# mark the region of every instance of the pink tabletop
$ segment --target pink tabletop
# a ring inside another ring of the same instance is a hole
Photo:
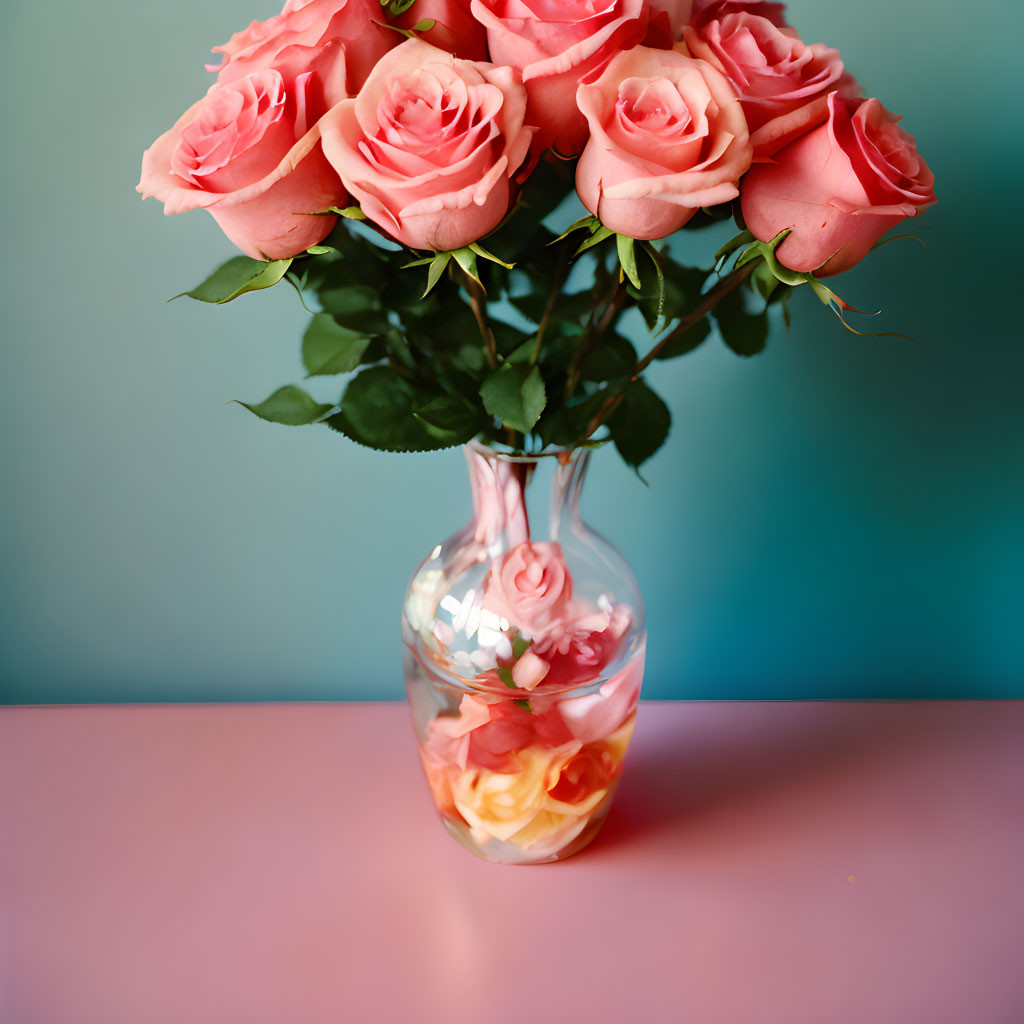
[[[10,708],[0,711],[0,1020],[5,1024],[484,1024],[636,1021],[645,1024],[1021,1024],[1024,1014],[1024,703],[645,703],[613,814],[593,847],[563,865],[495,867],[476,860],[448,837],[434,813],[402,705],[200,706]]]

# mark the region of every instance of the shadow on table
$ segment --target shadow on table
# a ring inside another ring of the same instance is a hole
[[[702,820],[740,805],[752,806],[822,784],[863,764],[908,756],[923,746],[943,743],[950,730],[963,731],[956,705],[929,702],[849,703],[693,704],[693,717],[680,728],[645,724],[638,731],[625,762],[623,777],[610,817],[594,845],[594,850],[617,848],[665,831],[696,828]],[[657,715],[657,704],[641,709],[641,715]]]

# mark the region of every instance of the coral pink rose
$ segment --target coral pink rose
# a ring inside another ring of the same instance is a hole
[[[552,624],[559,622],[572,595],[572,579],[563,558],[560,545],[553,542],[527,542],[518,545],[492,566],[487,576],[482,603],[483,607],[506,619],[511,627],[534,639],[541,638]]]
[[[442,765],[453,765],[460,769],[481,768],[498,772],[513,770],[517,752],[529,747],[552,749],[571,742],[573,738],[556,708],[527,710],[517,705],[513,697],[492,697],[488,699],[476,694],[464,694],[457,716],[440,716],[429,723],[423,746],[424,757]]]
[[[396,45],[400,38],[397,33],[376,23],[383,21],[380,5],[374,0],[288,0],[280,14],[263,22],[255,21],[212,52],[223,54],[222,64],[208,68],[218,72],[219,83],[237,80],[253,72],[272,67],[281,68],[282,63],[308,62],[329,46],[334,53],[344,52],[344,61],[339,67],[340,83],[324,81],[325,109],[347,96],[357,92],[380,57]]]
[[[604,740],[587,744],[570,756],[554,771],[550,772],[546,787],[548,796],[559,804],[571,807],[590,803],[598,793],[602,798],[612,781],[619,775],[634,723],[630,722],[628,728],[619,730],[613,735]]]
[[[664,19],[668,26],[673,41],[679,38],[682,27],[690,21],[692,16],[693,0],[649,0],[648,5],[651,11],[650,18],[652,23],[659,19]]]
[[[616,675],[601,686],[597,692],[560,701],[559,708],[562,718],[571,734],[584,743],[600,741],[614,733],[635,710],[639,697],[644,672],[645,656],[642,652],[633,657]]]
[[[436,22],[431,29],[417,33],[419,38],[462,59],[480,61],[488,61],[486,33],[482,24],[474,18],[470,10],[470,0],[415,0],[411,8],[393,20],[393,25],[409,31],[419,22],[429,19]]]
[[[624,605],[618,605],[611,614],[596,610],[575,618],[570,608],[571,620],[559,629],[549,631],[547,636],[533,644],[518,660],[512,670],[512,680],[521,688],[532,690],[541,684],[547,687],[571,687],[596,679],[618,651],[620,643],[632,620],[631,612]]]
[[[691,16],[686,20],[695,28],[700,28],[710,21],[720,20],[729,14],[748,13],[767,19],[777,27],[786,27],[784,4],[765,0],[693,0]]]
[[[474,242],[495,228],[509,209],[511,194],[509,180],[527,155],[532,131],[524,126],[526,94],[511,68],[460,60],[418,39],[410,39],[382,58],[355,99],[338,103],[321,122],[325,152],[367,217],[395,239],[416,249],[454,250]]]
[[[914,138],[897,125],[898,119],[875,100],[847,100],[834,93],[828,99],[829,121],[775,154],[775,163],[755,166],[744,181],[741,202],[746,226],[761,240],[769,241],[786,229],[792,230],[776,251],[782,264],[799,272],[814,271],[819,277],[839,273],[858,263],[887,230],[935,202],[932,173],[917,152]]]
[[[678,52],[637,47],[614,58],[594,84],[580,86],[576,101],[589,122],[591,137],[577,166],[576,185],[581,202],[611,230],[639,239],[663,238],[681,228],[700,207],[709,207],[737,197],[739,177],[750,167],[751,151],[744,115],[734,91],[723,75],[707,63]]]
[[[232,241],[249,256],[258,260],[291,258],[325,237],[334,225],[334,216],[310,216],[345,201],[345,189],[321,152],[315,97],[318,76],[316,66],[289,81],[276,69],[253,72],[237,80],[217,84],[144,154],[138,192],[164,201],[166,215],[205,207]],[[344,64],[343,50],[329,55]]]
[[[518,752],[529,748],[552,749],[572,742],[573,738],[556,708],[527,710],[509,698],[500,698],[489,705],[490,721],[469,733],[468,766],[501,772],[515,770]]]
[[[614,55],[641,42],[647,33],[649,10],[646,0],[472,0],[472,12],[485,27],[492,61],[519,69],[530,99],[528,122],[541,128],[538,146],[550,146],[567,155],[579,153],[587,140],[586,122],[571,100],[579,83],[594,79]]]
[[[770,20],[747,13],[737,13],[704,23],[700,28],[686,27],[683,32],[686,44],[692,56],[708,61],[727,77],[739,96],[746,117],[755,160],[766,158],[825,119],[827,115],[827,95],[841,86],[849,88],[843,80],[843,64],[838,51],[819,44],[805,45],[793,29],[776,27]]]

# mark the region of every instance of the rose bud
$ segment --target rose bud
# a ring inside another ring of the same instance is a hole
[[[683,31],[687,48],[693,56],[708,61],[727,77],[739,96],[746,117],[755,161],[768,157],[827,118],[827,96],[831,91],[853,89],[852,79],[843,77],[843,65],[838,51],[820,44],[804,45],[794,29],[778,27],[768,19],[748,13],[728,13],[720,20],[703,21],[700,27],[687,26]]]
[[[310,70],[288,82],[280,72],[269,68],[223,84],[219,82],[144,153],[139,191],[164,201],[166,215],[203,207],[209,211],[232,242],[254,259],[281,259],[293,257],[329,234],[336,217],[310,215],[345,202],[342,184],[322,153],[312,93],[317,75]],[[326,52],[332,62],[345,63],[341,45],[332,44]]]
[[[785,229],[792,230],[775,252],[784,265],[798,272],[815,272],[817,276],[835,275],[857,264],[887,230],[935,202],[932,173],[917,152],[914,138],[897,125],[899,118],[885,109],[877,99],[844,99],[835,92],[828,97],[828,121],[778,152],[773,163],[755,165],[742,183],[741,208],[747,227],[761,240],[770,241]]]
[[[532,131],[523,126],[527,94],[511,68],[461,60],[418,39],[410,39],[386,55],[375,68],[357,97],[337,104],[321,122],[325,153],[368,218],[397,241],[417,249],[451,250],[464,247],[495,229],[510,205],[510,180],[528,152]]]
[[[751,151],[745,120],[736,94],[723,75],[707,63],[678,52],[637,47],[615,57],[595,83],[580,86],[576,101],[589,122],[591,136],[577,167],[576,188],[582,203],[610,229],[637,239],[663,238],[681,228],[699,209],[732,200],[738,195],[738,179],[750,167]]]
[[[587,140],[586,120],[571,100],[579,83],[595,79],[613,56],[640,43],[647,33],[649,10],[646,0],[535,0],[529,5],[508,5],[502,0],[472,0],[472,13],[485,26],[491,60],[520,70],[529,98],[528,123],[539,127],[538,147],[553,146],[560,154],[579,154]]]
[[[218,72],[218,82],[225,83],[271,67],[281,69],[282,58],[290,63],[316,60],[319,51],[330,44],[339,44],[344,48],[345,60],[340,66],[340,88],[324,82],[325,110],[341,99],[356,93],[380,57],[396,45],[400,38],[397,33],[379,24],[384,21],[378,0],[288,0],[280,14],[263,22],[255,21],[212,52],[223,54],[220,66],[208,66],[209,70]]]
[[[436,23],[429,30],[417,33],[419,38],[462,59],[480,61],[488,61],[486,33],[482,24],[474,18],[470,10],[470,0],[416,0],[411,7],[392,21],[395,26],[410,31],[417,23],[430,19]]]

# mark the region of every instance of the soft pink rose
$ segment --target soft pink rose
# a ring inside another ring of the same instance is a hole
[[[776,251],[782,264],[799,272],[814,271],[819,277],[839,273],[858,263],[887,230],[935,202],[932,173],[917,152],[913,137],[896,125],[899,119],[875,100],[847,100],[834,93],[828,99],[829,121],[775,154],[775,163],[756,165],[744,180],[741,201],[746,226],[760,239],[768,242],[785,229],[793,229]]]
[[[556,630],[549,630],[545,637],[533,643],[512,668],[512,680],[523,689],[532,690],[543,683],[545,688],[574,686],[596,679],[615,656],[633,617],[625,606],[618,605],[611,614],[594,609],[576,617],[573,607],[578,602],[573,602],[567,612],[568,621]]]
[[[687,19],[692,26],[699,28],[711,21],[720,20],[730,14],[747,13],[768,19],[773,24],[779,27],[786,27],[784,4],[767,0],[693,0],[691,16]]]
[[[427,31],[416,33],[421,39],[462,59],[480,61],[488,61],[486,33],[482,24],[474,18],[470,10],[470,0],[415,0],[411,8],[393,20],[393,25],[409,31],[418,23],[426,19],[434,20],[435,25]]]
[[[552,146],[566,156],[580,152],[587,139],[587,125],[572,98],[579,83],[593,80],[616,53],[642,42],[647,30],[649,11],[646,0],[472,0],[472,13],[485,26],[492,61],[519,69],[530,99],[528,122],[541,128],[537,146]]]
[[[516,754],[528,748],[553,749],[571,742],[573,738],[556,707],[528,710],[518,706],[513,696],[485,698],[476,694],[464,694],[457,716],[440,716],[429,723],[423,747],[423,756],[437,764],[455,766],[460,769],[479,768],[501,772],[515,770]]]
[[[487,577],[482,603],[483,607],[508,620],[512,627],[533,638],[541,637],[550,626],[560,620],[572,595],[572,579],[563,558],[560,545],[553,542],[527,542],[518,545],[492,566]]]
[[[727,77],[739,96],[746,117],[755,160],[766,158],[825,119],[827,115],[827,94],[839,88],[843,77],[843,64],[838,51],[819,44],[805,45],[793,29],[776,27],[770,20],[747,13],[736,13],[703,23],[700,28],[686,27],[683,32],[686,44],[692,56],[708,61]]]
[[[606,791],[611,783],[620,773],[625,746],[620,742],[596,742],[587,744],[557,767],[557,773],[552,772],[546,788],[549,796],[560,804],[573,806],[583,804],[595,793]]]
[[[509,179],[520,166],[529,148],[531,133],[524,125],[526,94],[511,68],[460,60],[418,39],[408,40],[381,59],[356,98],[338,103],[321,122],[325,153],[368,218],[400,242],[417,249],[453,250],[474,242],[495,228],[509,209],[511,195]]]
[[[672,39],[678,39],[683,26],[689,22],[692,16],[693,0],[649,0],[650,15],[651,23],[663,17],[667,23]]]
[[[532,645],[530,652],[548,664],[549,669],[543,681],[546,685],[569,686],[596,679],[607,664],[615,657],[623,637],[631,621],[631,616],[627,610],[620,606],[610,615],[600,612],[596,612],[575,621],[564,630]]]
[[[164,201],[166,215],[205,207],[232,241],[253,259],[280,259],[293,257],[329,234],[336,217],[310,215],[345,202],[345,189],[321,152],[315,97],[319,66],[314,62],[310,69],[290,80],[275,68],[254,72],[236,80],[217,84],[144,154],[138,192]],[[325,60],[344,62],[344,52],[336,45],[323,54]]]
[[[589,743],[603,740],[615,732],[634,711],[638,701],[644,672],[645,654],[641,652],[630,660],[619,673],[602,685],[596,693],[560,701],[559,706],[562,717],[572,736],[584,743]]]
[[[227,43],[212,50],[223,55],[222,63],[209,69],[218,72],[218,81],[224,83],[270,67],[280,68],[283,63],[308,62],[329,45],[335,53],[342,48],[346,59],[338,68],[339,75],[323,77],[324,109],[357,92],[380,57],[399,42],[400,35],[380,25],[384,20],[378,0],[288,0],[279,14],[263,22],[253,21],[246,29],[234,34]]]
[[[722,74],[707,63],[678,52],[637,47],[614,58],[594,84],[580,86],[576,101],[589,122],[591,137],[577,166],[576,185],[582,203],[610,229],[637,239],[663,238],[681,228],[700,207],[709,207],[737,197],[739,177],[750,167],[751,151],[745,119],[735,92]]]

